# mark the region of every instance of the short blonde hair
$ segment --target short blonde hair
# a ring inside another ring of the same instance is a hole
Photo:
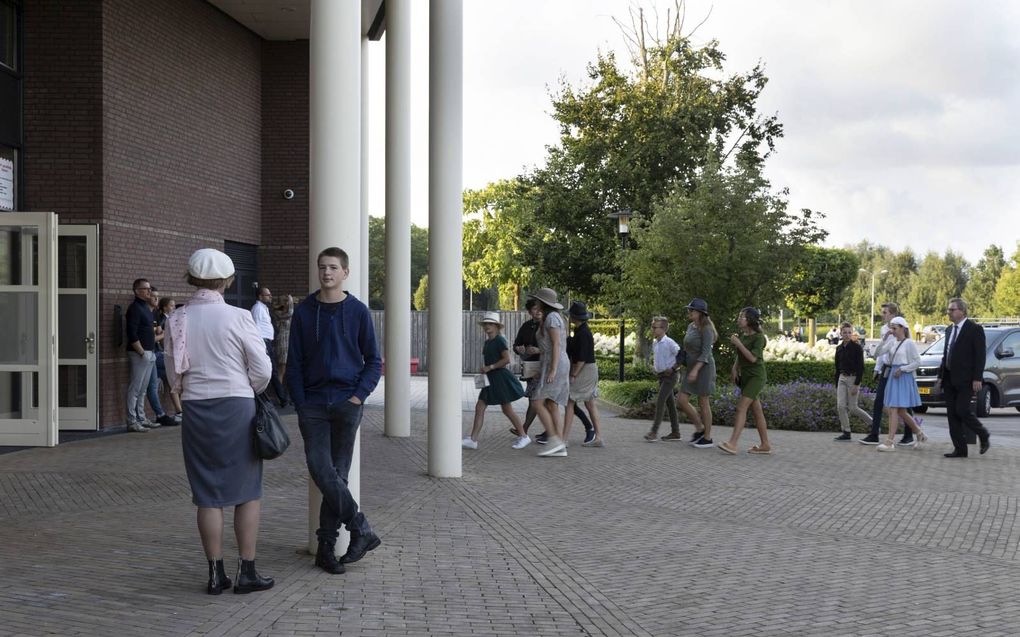
[[[664,329],[668,329],[669,321],[667,317],[663,316],[656,316],[652,318],[651,322],[654,327],[656,324],[660,324]]]

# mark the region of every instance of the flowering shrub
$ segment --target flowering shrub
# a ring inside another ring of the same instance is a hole
[[[833,361],[836,347],[823,339],[817,340],[813,347],[801,342],[783,337],[768,339],[764,354],[765,361]]]
[[[835,387],[831,384],[798,381],[777,385],[766,385],[760,397],[769,429],[777,429],[803,431],[840,431],[836,408]],[[600,393],[605,400],[627,408],[622,415],[628,418],[653,419],[658,385],[653,381],[637,381],[624,383],[600,382]],[[713,425],[732,426],[739,391],[731,385],[721,385],[712,399]],[[874,400],[874,393],[862,388],[859,401],[862,407],[870,413]],[[858,433],[866,433],[869,429],[863,421],[851,417],[851,428]],[[749,410],[746,427],[754,428],[753,417]],[[685,421],[684,414],[680,412],[681,421]]]
[[[619,350],[619,334],[610,335],[599,333],[593,333],[595,352],[599,354],[607,355],[618,354]],[[636,343],[636,334],[632,332],[625,337],[625,351],[628,350],[632,351]]]

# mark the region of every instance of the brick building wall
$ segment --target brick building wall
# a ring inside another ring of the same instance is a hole
[[[290,293],[299,301],[309,292],[308,216],[309,206],[309,52],[307,40],[291,42],[264,41],[262,46],[262,238],[259,253],[260,281],[277,296]],[[290,200],[284,199],[282,192],[287,189],[294,190],[295,196]]]

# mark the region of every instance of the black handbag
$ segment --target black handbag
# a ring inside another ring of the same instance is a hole
[[[256,404],[256,413],[253,421],[255,449],[258,456],[263,459],[270,460],[279,457],[286,451],[290,444],[290,439],[275,407],[264,394],[256,394],[255,398]]]
[[[675,366],[677,368],[686,366],[688,362],[688,358],[687,351],[682,348],[677,351],[675,362]]]

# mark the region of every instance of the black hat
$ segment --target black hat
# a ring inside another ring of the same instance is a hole
[[[709,315],[708,306],[706,301],[700,298],[694,298],[686,307],[685,309],[690,310],[695,310],[700,312],[705,315]]]
[[[585,321],[591,319],[593,315],[587,311],[586,304],[578,301],[575,301],[571,303],[568,313],[569,318],[574,320]]]
[[[751,307],[744,307],[741,311],[749,321],[756,323],[760,323],[760,312],[757,308]]]

